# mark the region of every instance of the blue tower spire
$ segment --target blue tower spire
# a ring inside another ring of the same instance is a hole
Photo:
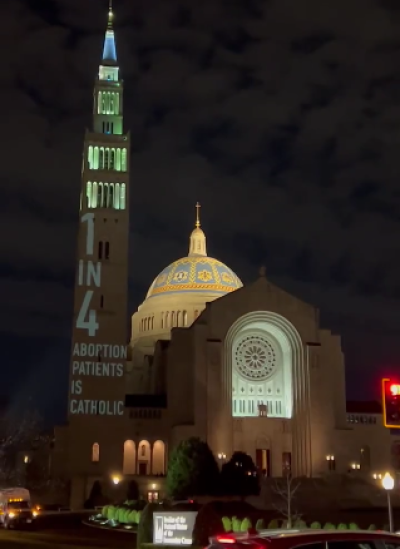
[[[116,65],[117,61],[117,57],[115,39],[114,31],[113,26],[113,19],[114,17],[112,5],[112,0],[109,0],[108,22],[106,31],[104,45],[103,50],[102,63],[107,64]]]

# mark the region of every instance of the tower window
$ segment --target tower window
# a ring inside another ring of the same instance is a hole
[[[107,261],[109,259],[110,251],[110,247],[109,242],[105,242],[105,250],[104,257]]]
[[[101,295],[100,300],[100,308],[103,308],[104,304],[104,297],[105,296]]]
[[[102,259],[103,253],[103,242],[99,242],[98,247],[98,259]]]

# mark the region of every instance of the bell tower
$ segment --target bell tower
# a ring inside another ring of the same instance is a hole
[[[113,11],[110,3],[102,57],[94,88],[93,116],[91,129],[86,131],[84,140],[77,254],[68,408],[69,426],[68,430],[69,464],[71,475],[86,476],[121,467],[122,451],[111,439],[123,422],[125,390],[124,379],[124,369],[127,352],[127,297],[128,276],[129,200],[129,165],[130,135],[124,132],[123,115],[123,82],[120,78],[113,24]]]

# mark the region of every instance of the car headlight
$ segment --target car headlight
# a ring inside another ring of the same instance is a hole
[[[11,512],[7,515],[11,518],[15,517],[15,513]]]
[[[33,511],[32,513],[33,517],[37,517],[38,516],[38,512],[37,511]]]

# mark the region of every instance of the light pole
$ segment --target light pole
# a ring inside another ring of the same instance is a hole
[[[393,517],[391,499],[391,491],[393,490],[394,486],[394,479],[389,472],[386,472],[382,479],[382,485],[385,490],[387,494],[388,515],[389,519],[389,529],[392,534],[394,530],[393,523]]]

